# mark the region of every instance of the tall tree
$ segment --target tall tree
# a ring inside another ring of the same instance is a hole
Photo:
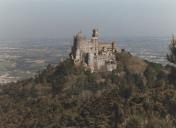
[[[171,53],[167,55],[167,58],[169,62],[176,64],[176,38],[173,36],[172,35],[171,44],[169,46],[170,52]]]
[[[168,61],[174,64],[176,64],[176,38],[173,36],[172,35],[171,44],[169,46],[170,52],[171,53],[167,55],[167,57]],[[174,84],[175,86],[176,84],[176,68],[173,66],[171,69],[171,71],[169,75],[169,78],[170,82]]]

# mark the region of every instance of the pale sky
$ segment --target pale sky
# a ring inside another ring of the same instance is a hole
[[[176,0],[0,0],[0,39],[11,39],[18,38],[16,39],[35,38],[59,38],[72,37],[74,33],[81,30],[88,35],[91,29],[95,27],[99,29],[103,36],[110,37],[114,37],[153,36],[169,36],[176,33]]]

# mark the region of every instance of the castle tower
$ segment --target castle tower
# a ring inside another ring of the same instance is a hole
[[[116,47],[115,44],[114,40],[112,43],[112,52],[114,52]]]
[[[83,33],[82,32],[83,31],[78,32],[74,37],[74,43],[76,48],[80,48],[81,42],[85,40],[86,39]]]
[[[93,29],[92,37],[91,40],[93,44],[94,42],[95,51],[97,55],[98,53],[98,44],[99,34],[98,29]]]
[[[73,53],[75,61],[75,63],[79,64],[81,61],[81,48],[82,42],[86,39],[83,33],[81,31],[77,33],[74,37],[74,45],[72,49],[72,51],[75,51]]]
[[[95,38],[97,38],[98,40],[99,34],[98,29],[93,29],[92,37]]]

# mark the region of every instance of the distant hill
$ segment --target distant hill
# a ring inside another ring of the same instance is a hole
[[[117,53],[116,57],[118,61],[117,69],[112,72],[98,72],[90,73],[90,71],[85,71],[83,67],[75,67],[72,61],[68,59],[60,63],[55,67],[48,65],[46,69],[41,72],[33,78],[32,78],[15,83],[11,83],[0,87],[0,127],[5,128],[172,128],[176,126],[176,86],[174,83],[175,77],[171,72],[174,68],[170,66],[163,66],[160,64],[152,63],[138,58],[127,52]]]

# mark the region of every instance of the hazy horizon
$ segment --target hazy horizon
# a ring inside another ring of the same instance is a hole
[[[86,35],[90,35],[91,29],[95,27],[100,29],[101,35],[107,37],[127,37],[154,36],[164,36],[168,37],[176,33],[176,17],[173,12],[176,12],[175,4],[176,6],[176,1],[174,0],[133,0],[92,0],[78,0],[74,1],[66,0],[22,0],[24,1],[16,0],[1,0],[0,5],[0,39],[9,39],[42,38],[63,38],[72,37],[75,32],[82,30]]]

